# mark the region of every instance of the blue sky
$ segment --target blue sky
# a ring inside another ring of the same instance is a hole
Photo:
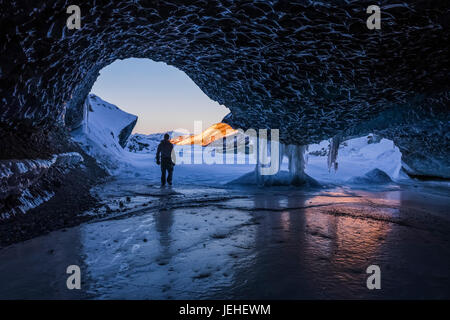
[[[133,59],[118,60],[102,70],[91,92],[108,102],[116,105],[124,111],[137,115],[139,119],[133,132],[143,134],[162,132],[183,128],[193,132],[195,120],[203,120],[203,130],[215,123],[220,122],[229,111],[227,108],[208,98],[194,82],[183,72],[167,64],[146,59]]]

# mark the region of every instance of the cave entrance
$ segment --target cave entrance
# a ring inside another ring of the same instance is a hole
[[[101,70],[100,74],[91,90],[91,93],[112,104],[116,105],[121,109],[137,116],[138,120],[132,133],[149,134],[167,132],[179,128],[183,128],[193,132],[194,126],[194,121],[201,121],[205,129],[210,126],[221,121],[225,115],[230,112],[227,108],[210,99],[183,71],[162,62],[158,62],[148,59],[129,58],[124,60],[118,60]]]
[[[227,108],[212,100],[182,71],[167,64],[146,59],[131,58],[124,60],[118,60],[101,70],[98,77],[84,103],[81,124],[72,130],[72,138],[81,145],[85,151],[95,158],[113,174],[115,169],[134,166],[138,168],[137,172],[142,172],[150,168],[157,175],[157,170],[148,167],[150,163],[154,164],[156,150],[165,133],[169,133],[176,147],[188,148],[185,142],[199,136],[190,134],[198,132],[200,122],[202,139],[199,144],[196,138],[192,143],[193,154],[201,148],[204,132],[211,132],[213,136],[218,131],[234,130],[228,125],[220,122],[230,112]],[[186,170],[186,176],[195,171],[206,172],[205,168],[198,167]],[[211,181],[221,181],[221,177],[212,178],[211,172],[217,173],[216,168],[207,173]]]
[[[166,132],[170,133],[174,144],[202,144],[205,138],[203,133],[181,141],[176,139],[190,133],[196,133],[195,123],[201,122],[203,130],[207,131],[221,121],[230,112],[227,108],[210,99],[184,72],[172,66],[148,59],[131,58],[116,61],[102,69],[85,103],[85,125],[73,134],[74,138],[83,145],[88,152],[110,169],[119,168],[123,162],[130,162],[130,153],[141,157],[132,159],[134,165],[150,162],[149,158],[155,155],[157,146]],[[401,164],[401,154],[392,141],[372,135],[341,142],[335,151],[339,153],[339,161],[332,164],[337,168],[327,168],[327,156],[332,150],[327,141],[309,147],[309,151],[293,152],[292,145],[285,148],[284,152],[292,152],[289,163],[299,163],[302,173],[305,168],[306,173],[320,181],[345,181],[353,176],[362,175],[373,169],[381,169],[393,178],[397,177]],[[186,170],[186,177],[192,173],[207,172],[211,182],[230,178],[216,175],[219,169],[224,175],[224,168],[208,170],[197,167]],[[243,174],[254,169],[246,159],[245,166],[233,168],[233,177],[237,178],[239,174]],[[280,169],[292,171],[291,165],[284,163]],[[362,168],[357,173],[355,168]],[[194,140],[199,137],[200,142]]]

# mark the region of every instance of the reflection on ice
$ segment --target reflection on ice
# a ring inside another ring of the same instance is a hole
[[[57,232],[0,250],[0,297],[79,298],[175,299],[278,298],[296,299],[301,298],[394,298],[449,297],[450,277],[450,220],[448,216],[448,197],[432,188],[401,186],[395,190],[362,191],[346,188],[337,188],[303,191],[293,188],[251,189],[241,190],[188,186],[177,186],[172,189],[161,189],[147,184],[143,180],[113,181],[102,186],[103,198],[116,210],[111,203],[121,200],[125,203],[114,212],[95,221],[63,232]],[[83,277],[81,293],[64,290],[66,266],[75,263],[81,266]],[[372,264],[380,265],[382,275],[382,290],[372,292],[366,288],[366,267]]]

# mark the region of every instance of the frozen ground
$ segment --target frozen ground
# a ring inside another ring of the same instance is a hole
[[[0,298],[186,299],[271,298],[297,299],[302,298],[450,298],[450,228],[448,183],[420,183],[408,180],[381,186],[338,186],[331,181],[346,180],[343,174],[328,173],[325,157],[310,158],[309,174],[319,180],[326,174],[331,176],[320,190],[303,190],[290,187],[266,188],[228,188],[225,183],[254,169],[251,165],[232,166],[220,165],[183,165],[175,167],[175,182],[172,188],[159,188],[159,172],[151,155],[133,154],[131,163],[123,166],[110,181],[92,190],[104,201],[99,208],[87,214],[96,216],[92,222],[13,245],[0,251]],[[65,287],[67,265],[78,264],[82,271],[82,291],[70,291]],[[382,275],[382,289],[374,291],[366,289],[366,267],[372,264],[380,265]],[[358,175],[370,169],[366,160],[365,165],[353,166],[352,172]],[[341,162],[341,169],[346,170],[346,164]]]

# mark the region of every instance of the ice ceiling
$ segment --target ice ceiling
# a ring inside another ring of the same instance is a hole
[[[0,142],[10,148],[2,153],[2,158],[36,156],[40,150],[51,148],[45,137],[61,127],[76,125],[82,119],[81,106],[102,68],[119,59],[134,57],[163,61],[184,71],[208,96],[231,110],[225,121],[236,128],[279,128],[282,142],[302,145],[337,136],[345,138],[374,132],[393,140],[401,150],[406,167],[415,174],[450,178],[449,144],[449,31],[450,3],[446,1],[379,1],[382,11],[382,30],[368,30],[366,26],[366,9],[373,1],[252,1],[208,0],[153,1],[147,0],[77,1],[81,8],[82,29],[69,31],[66,27],[68,1],[51,0],[30,2],[1,0],[0,95],[2,106],[0,121]],[[33,137],[34,145],[26,150],[17,150],[13,147],[26,139],[25,135]]]

